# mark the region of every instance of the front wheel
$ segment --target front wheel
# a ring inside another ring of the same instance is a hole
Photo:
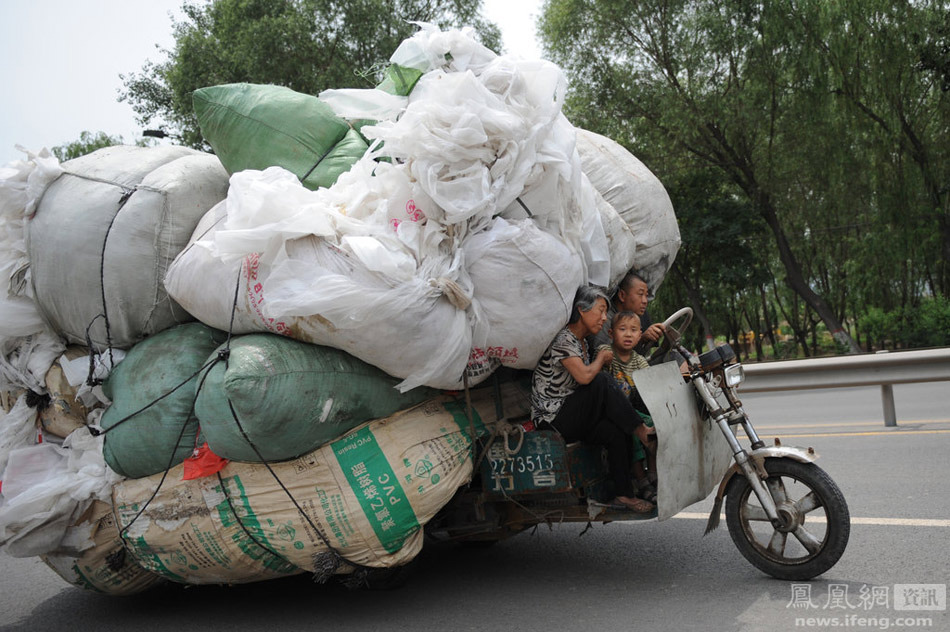
[[[850,517],[847,504],[840,490],[827,473],[812,463],[804,463],[785,458],[766,459],[765,467],[770,477],[764,481],[773,498],[783,525],[776,529],[769,520],[746,478],[740,474],[735,477],[730,485],[726,505],[726,518],[729,532],[738,549],[747,560],[765,573],[784,580],[808,580],[825,572],[839,560],[846,547],[850,532]]]

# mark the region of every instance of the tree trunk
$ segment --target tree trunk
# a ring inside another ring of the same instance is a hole
[[[823,321],[835,340],[847,349],[850,354],[860,353],[860,349],[850,335],[842,326],[832,310],[821,296],[814,292],[805,279],[800,265],[791,248],[784,230],[781,226],[775,209],[767,193],[759,191],[756,197],[756,206],[773,233],[779,253],[780,259],[786,271],[786,282],[792,290],[802,298],[805,302]]]
[[[773,353],[773,357],[777,357],[778,355],[777,343],[775,333],[776,326],[772,321],[770,316],[766,293],[764,285],[760,285],[759,288],[760,297],[763,311],[763,316],[766,328],[766,334],[772,347]]]
[[[743,306],[742,310],[748,324],[753,337],[753,342],[757,361],[761,362],[764,360],[761,341],[761,337],[758,333],[758,319],[753,320],[746,307]]]
[[[715,347],[714,336],[710,322],[703,308],[702,301],[698,290],[689,280],[676,263],[673,264],[673,272],[679,279],[686,290],[689,301],[696,317],[699,321],[703,330],[708,350],[712,350]]]

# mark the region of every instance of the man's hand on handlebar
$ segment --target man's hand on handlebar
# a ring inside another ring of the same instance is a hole
[[[652,342],[656,342],[665,334],[665,326],[661,323],[655,323],[642,332],[642,337]]]

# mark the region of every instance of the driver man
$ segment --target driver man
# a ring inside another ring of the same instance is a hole
[[[615,314],[619,311],[632,311],[640,317],[642,332],[640,341],[634,350],[641,355],[647,355],[647,351],[660,339],[664,332],[664,326],[660,323],[652,323],[647,311],[647,306],[649,299],[649,289],[646,281],[638,274],[631,270],[621,280],[607,311],[607,323],[611,322]],[[596,349],[600,346],[612,344],[606,327],[588,339],[589,349]]]

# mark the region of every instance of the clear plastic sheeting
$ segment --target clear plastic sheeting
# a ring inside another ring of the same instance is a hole
[[[33,299],[30,265],[25,237],[25,224],[35,211],[38,203],[48,185],[63,173],[59,163],[46,149],[36,153],[17,147],[26,154],[26,160],[13,161],[0,168],[0,387],[7,390],[23,388],[42,391],[45,374],[65,346],[49,331]]]
[[[7,553],[16,557],[39,555],[62,548],[68,530],[95,499],[109,500],[113,485],[122,479],[107,469],[102,456],[102,437],[94,437],[88,432],[81,430],[68,436],[61,447],[47,443],[18,449],[11,452],[3,474],[3,505],[0,509],[0,545]],[[92,546],[92,541],[72,544],[79,550]]]
[[[15,450],[36,444],[38,438],[36,425],[37,415],[36,409],[27,405],[25,392],[17,398],[15,403],[8,412],[0,412],[0,481],[4,480],[2,476],[10,455]],[[4,497],[0,496],[0,508]]]

